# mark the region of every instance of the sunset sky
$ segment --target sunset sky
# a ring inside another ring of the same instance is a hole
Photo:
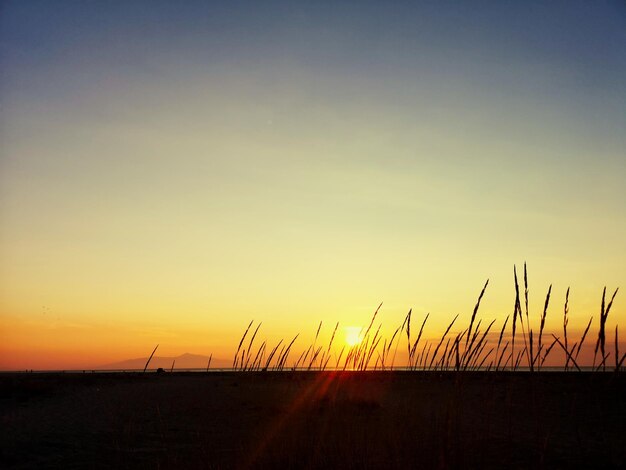
[[[598,319],[603,286],[626,288],[626,6],[622,1],[608,2],[421,2],[142,2],[5,1],[0,9],[0,369],[84,368],[147,355],[158,342],[161,355],[208,354],[231,360],[241,334],[251,319],[264,322],[259,334],[273,341],[301,333],[301,345],[309,344],[321,319],[327,336],[338,320],[342,328],[366,324],[381,301],[380,321],[393,333],[411,307],[419,320],[430,311],[429,335],[439,335],[456,313],[465,325],[486,278],[491,279],[481,309],[482,318],[503,320],[514,308],[513,265],[528,262],[532,321],[538,325],[547,287],[554,284],[547,327],[560,332],[565,291],[571,285],[569,328],[578,334],[592,315]],[[609,319],[610,332],[618,322],[626,336],[626,292],[619,292]]]

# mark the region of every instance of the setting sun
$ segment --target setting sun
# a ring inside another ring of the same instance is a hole
[[[362,339],[361,333],[363,328],[359,327],[350,326],[345,328],[346,333],[345,340],[346,344],[351,347],[358,345]]]

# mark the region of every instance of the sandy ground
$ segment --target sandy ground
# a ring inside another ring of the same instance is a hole
[[[551,373],[467,373],[463,374],[426,372],[306,373],[173,373],[157,374],[110,373],[0,374],[0,468],[459,468],[626,468],[626,378],[623,374]]]

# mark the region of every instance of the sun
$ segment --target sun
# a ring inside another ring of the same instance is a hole
[[[360,327],[350,326],[345,328],[345,334],[346,332],[345,340],[346,344],[351,347],[358,345],[362,340],[361,333],[363,328]]]

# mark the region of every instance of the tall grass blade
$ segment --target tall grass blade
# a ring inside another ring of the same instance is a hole
[[[256,336],[262,323],[262,322],[257,325],[257,326],[252,336],[251,337],[247,350],[247,356],[244,364],[242,364],[244,372],[248,367],[249,361],[253,343]],[[243,358],[242,361],[243,363]]]
[[[590,327],[593,319],[593,317],[591,317],[589,321],[585,330],[584,331],[580,341],[575,355],[575,359],[577,359]]]
[[[145,373],[151,360],[159,345],[157,344],[156,346],[149,357],[147,361],[143,370],[143,373]]]
[[[552,283],[549,287],[545,300],[543,312],[541,318],[539,335],[538,342],[537,356],[535,360],[539,360],[542,350],[542,337],[545,325],[546,318],[550,300],[552,285]],[[539,370],[542,364],[538,364]]]
[[[566,349],[565,345],[561,342],[559,338],[554,335],[552,335],[555,340],[564,351],[579,372],[581,371],[581,370],[574,358],[572,357],[570,352]]]
[[[468,341],[471,335],[472,331],[472,327],[476,317],[481,301],[489,282],[488,278],[484,286],[481,291],[476,304],[475,304],[471,318],[465,345],[467,349],[468,343]]]
[[[240,340],[233,362],[232,368],[235,369],[237,365],[239,352],[247,334],[249,330],[252,325],[254,320],[252,320],[246,329],[241,339]]]
[[[413,358],[415,354],[416,349],[422,336],[425,325],[429,317],[429,313],[427,313],[421,325],[417,338],[410,351],[409,356],[409,368],[411,368],[411,363]]]
[[[569,357],[568,350],[569,352],[568,343],[567,333],[568,317],[568,312],[569,310],[568,305],[569,299],[569,295],[570,287],[567,288],[564,310],[563,324],[564,338],[565,354],[566,352],[565,365],[564,370],[567,371],[569,363]]]
[[[433,355],[429,364],[428,368],[431,369],[433,362],[437,355],[437,353],[444,340],[451,328],[455,322],[459,315],[457,314],[452,321],[448,326],[443,335],[440,341],[434,351]]]
[[[518,279],[517,277],[516,266],[514,266],[514,278],[516,295],[514,307],[512,327],[511,353],[512,361],[514,357],[514,351],[516,332],[516,325],[517,315],[520,308],[519,287]],[[513,368],[514,363],[511,363],[511,368]]]

